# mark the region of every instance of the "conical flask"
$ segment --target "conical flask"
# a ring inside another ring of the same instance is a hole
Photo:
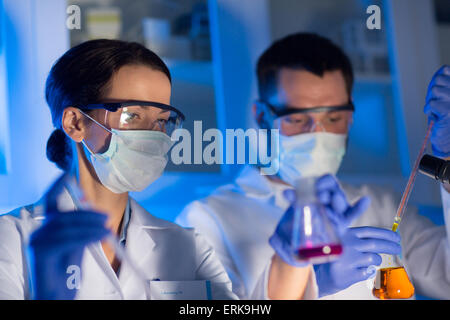
[[[372,292],[374,296],[382,300],[391,299],[406,299],[411,298],[414,294],[414,287],[411,282],[405,269],[401,262],[401,257],[392,255],[382,254],[382,263],[380,267],[377,271]]]
[[[315,184],[316,178],[302,178],[297,181],[296,186],[297,201],[294,214],[293,239],[292,243],[297,257],[300,261],[308,261],[314,264],[326,263],[335,259],[342,253],[342,247],[341,242],[334,224],[330,221],[324,206],[316,198]]]

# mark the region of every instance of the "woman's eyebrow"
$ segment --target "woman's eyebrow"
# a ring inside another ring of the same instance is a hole
[[[138,108],[145,110],[149,110],[145,108],[147,108],[152,107],[150,108],[155,108],[159,109],[159,114],[162,113],[168,112],[171,110],[167,110],[157,107],[158,106],[146,105],[136,105],[136,107],[140,107]]]
[[[138,104],[134,105],[126,105],[122,107],[124,109],[129,108],[133,108],[130,110],[136,109],[134,108],[138,108],[144,110],[145,106],[142,106]]]
[[[170,110],[160,109],[159,114],[164,113],[170,112]]]

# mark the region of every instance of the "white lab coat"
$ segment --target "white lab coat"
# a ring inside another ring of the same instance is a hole
[[[218,188],[212,195],[189,204],[175,221],[184,226],[192,226],[207,238],[216,250],[233,283],[233,290],[241,299],[250,298],[267,297],[267,276],[270,259],[274,253],[268,241],[288,205],[281,192],[288,187],[282,184],[273,182],[253,167],[246,167],[234,183]],[[417,292],[423,295],[437,298],[450,299],[450,245],[444,226],[436,226],[426,218],[418,214],[416,209],[410,207],[406,212],[400,228],[404,263]],[[371,198],[371,204],[368,210],[354,222],[352,226],[371,226],[391,229],[399,200],[387,190],[365,185],[357,188],[346,185],[342,186],[351,204],[365,194]],[[350,287],[335,294],[324,297],[324,299],[375,299],[372,294],[373,279],[357,283]],[[318,298],[318,291],[314,273],[308,284],[305,299]],[[450,207],[450,195],[444,190],[442,194],[447,215]],[[449,226],[448,215],[446,225]]]
[[[238,298],[231,292],[231,283],[223,267],[209,244],[192,229],[184,229],[175,224],[152,216],[135,201],[131,199],[131,216],[127,231],[126,250],[131,259],[140,269],[148,280],[175,281],[211,280],[211,299],[234,299]],[[0,299],[30,299],[29,276],[26,249],[30,234],[42,224],[42,207],[41,201],[34,205],[17,209],[10,213],[0,217]],[[145,289],[127,263],[123,263],[118,278],[103,252],[99,241],[87,247],[84,252],[81,269],[81,286],[76,295],[76,299],[146,299]],[[65,190],[58,198],[58,207],[67,210],[74,210],[74,204],[68,192]]]

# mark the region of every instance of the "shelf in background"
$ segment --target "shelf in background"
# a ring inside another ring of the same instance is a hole
[[[198,84],[203,85],[209,85],[213,86],[213,68],[212,61],[200,60],[185,60],[171,59],[162,57],[163,61],[165,62],[169,69],[173,78],[177,80]]]
[[[356,73],[355,76],[355,82],[360,83],[370,83],[387,85],[391,85],[392,83],[392,77],[388,74],[368,74]]]

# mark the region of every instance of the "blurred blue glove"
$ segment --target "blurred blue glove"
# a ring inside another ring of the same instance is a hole
[[[429,120],[434,120],[435,122],[430,139],[432,147],[433,153],[437,156],[446,158],[450,156],[450,66],[443,66],[435,73],[429,85],[426,100],[426,104],[423,111],[428,115]]]
[[[358,227],[356,228],[349,228],[342,238],[343,249],[343,253],[337,260],[332,262],[314,266],[316,276],[316,280],[319,288],[319,297],[333,294],[350,286],[356,283],[367,279],[375,274],[376,269],[370,266],[381,265],[382,259],[379,253],[383,253],[395,255],[400,254],[401,250],[400,243],[400,236],[393,231],[379,228],[369,227]]]
[[[364,212],[367,208],[370,202],[367,197],[363,197],[353,206],[349,205],[343,192],[340,188],[336,179],[331,175],[326,175],[316,180],[316,191],[319,202],[324,205],[330,218],[335,224],[340,233],[342,235],[352,220]],[[309,263],[297,260],[293,250],[292,239],[294,220],[294,216],[296,201],[296,194],[295,190],[285,190],[284,195],[291,205],[285,213],[278,224],[274,234],[270,237],[269,242],[272,247],[281,259],[288,264],[297,267],[304,267]]]
[[[273,235],[269,239],[269,243],[272,247],[278,256],[286,263],[292,266],[297,267],[303,267],[308,265],[310,263],[300,261],[296,258],[293,250],[292,239],[295,209],[293,205],[291,205],[284,214],[279,222],[275,231]],[[292,194],[285,192],[285,195]],[[287,199],[292,203],[291,198]],[[294,199],[295,197],[295,190],[294,192]]]
[[[317,181],[317,191],[320,202],[326,206],[330,218],[335,224],[340,233],[344,252],[337,260],[329,263],[314,266],[317,281],[319,288],[319,296],[329,295],[346,288],[355,283],[369,278],[375,270],[373,267],[369,269],[372,273],[367,273],[367,268],[372,265],[377,265],[381,264],[381,256],[376,253],[400,254],[401,249],[399,244],[400,239],[398,234],[389,230],[371,227],[351,228],[347,227],[368,208],[370,201],[368,197],[363,197],[352,206],[349,205],[345,195],[335,178],[330,175],[325,175]]]
[[[353,206],[349,204],[346,197],[337,180],[333,175],[328,174],[319,178],[316,183],[316,190],[318,199],[325,207],[331,221],[333,221],[340,235],[343,235],[347,230],[348,226],[357,218],[366,211],[370,204],[370,199],[366,196],[360,198]]]
[[[74,299],[77,290],[68,288],[67,280],[70,275],[67,272],[68,267],[72,265],[81,267],[82,258],[84,249],[88,244],[99,241],[106,236],[109,232],[105,227],[105,223],[107,219],[107,215],[89,211],[77,211],[73,212],[51,212],[46,214],[46,218],[42,226],[33,233],[30,238],[29,248],[33,287],[33,299],[46,300],[61,299],[65,300]]]

